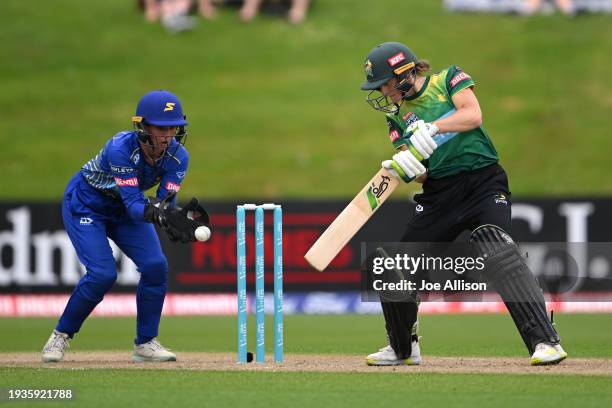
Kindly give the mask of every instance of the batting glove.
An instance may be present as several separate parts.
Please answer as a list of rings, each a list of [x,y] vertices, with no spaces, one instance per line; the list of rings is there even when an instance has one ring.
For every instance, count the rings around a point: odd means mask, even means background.
[[[426,169],[410,151],[406,150],[394,155],[392,160],[386,160],[381,163],[381,166],[389,171],[392,175],[401,179],[406,182],[410,182],[415,178],[425,173]]]
[[[434,136],[439,130],[437,126],[431,123],[427,123],[421,120],[420,120],[410,125],[406,130],[406,136],[409,136],[409,140],[416,150],[424,159],[428,159],[437,147],[437,145],[432,136]]]

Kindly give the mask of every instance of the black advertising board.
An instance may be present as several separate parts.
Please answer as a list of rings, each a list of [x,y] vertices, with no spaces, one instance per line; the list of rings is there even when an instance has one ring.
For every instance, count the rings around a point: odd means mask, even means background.
[[[11,293],[67,292],[71,290],[84,272],[63,228],[59,203],[46,203],[2,202],[0,206],[0,292]],[[360,283],[361,242],[396,241],[402,234],[404,226],[414,210],[413,204],[407,201],[390,201],[383,206],[340,254],[325,272],[321,273],[311,269],[303,259],[304,253],[348,202],[344,201],[281,201],[283,209],[284,285],[286,291],[342,290],[358,290]],[[581,242],[595,243],[612,241],[608,226],[612,224],[612,199],[553,199],[521,200],[513,203],[513,237],[520,242],[527,243],[534,273],[540,275],[545,272],[548,256],[546,243]],[[211,215],[213,235],[209,242],[184,245],[169,242],[161,232],[160,237],[170,265],[169,290],[175,292],[235,292],[236,272],[236,229],[235,216],[236,202],[213,202],[205,204]],[[575,256],[585,276],[581,289],[589,291],[612,291],[612,274],[610,270],[610,255],[603,249],[589,251],[590,245]],[[136,268],[120,251],[116,251],[118,278],[115,291],[132,291],[140,278]],[[253,271],[253,213],[247,215],[247,271]],[[266,214],[266,265],[272,265],[272,214]],[[597,278],[597,285],[588,283],[591,275]],[[271,272],[266,280],[271,283]]]

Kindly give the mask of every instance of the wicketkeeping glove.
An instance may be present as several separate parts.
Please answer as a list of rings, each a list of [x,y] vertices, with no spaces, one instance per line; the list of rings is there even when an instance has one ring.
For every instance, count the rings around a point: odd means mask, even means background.
[[[169,208],[169,204],[176,193],[171,192],[160,203],[150,203],[145,206],[144,216],[147,221],[152,222],[163,228],[171,241],[185,243],[196,241],[195,230],[203,225],[209,226],[209,216],[205,209],[201,206],[196,198],[192,198],[188,204],[183,208],[178,207],[174,208]]]
[[[187,218],[191,219],[198,223],[198,227],[203,225],[208,226],[210,225],[210,218],[206,210],[199,204],[199,200],[197,198],[193,197],[189,202],[182,210]]]
[[[164,199],[160,201],[156,198],[150,198],[144,209],[144,219],[149,222],[153,223],[163,228],[166,224],[166,213],[173,199],[176,194],[174,191],[170,191]]]

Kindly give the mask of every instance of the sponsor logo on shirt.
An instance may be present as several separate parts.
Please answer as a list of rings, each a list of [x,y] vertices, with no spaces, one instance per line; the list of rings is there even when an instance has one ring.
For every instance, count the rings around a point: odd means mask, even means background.
[[[417,213],[421,213],[424,209],[422,205],[418,204],[415,209],[415,210]]]
[[[116,177],[115,176],[115,181],[117,185],[117,186],[121,187],[124,186],[128,186],[135,187],[139,185],[138,183],[138,179],[135,177],[127,179],[123,179]]]
[[[171,190],[178,192],[180,189],[180,185],[172,182],[168,181],[165,186],[166,189],[170,191]]]
[[[418,117],[412,112],[407,112],[403,117],[407,126],[409,126],[418,121]]]
[[[140,155],[141,154],[137,153],[133,155],[132,158],[131,158],[134,164],[137,165],[140,159]]]
[[[387,59],[389,65],[392,67],[396,66],[396,65],[405,60],[405,56],[403,52],[401,52]]]
[[[134,169],[130,167],[126,167],[118,166],[111,165],[111,168],[112,172],[120,174],[126,174],[134,172]]]
[[[471,79],[471,77],[464,72],[461,72],[451,79],[450,84],[451,87],[454,87],[460,82],[467,79]]]
[[[89,217],[81,217],[80,220],[80,225],[91,225],[93,223],[93,219]]]
[[[176,172],[176,176],[180,179],[183,179],[185,176],[186,172],[184,171],[179,171],[181,172]]]
[[[398,131],[396,130],[394,130],[390,132],[389,135],[391,141],[394,142],[399,139],[400,135]]]

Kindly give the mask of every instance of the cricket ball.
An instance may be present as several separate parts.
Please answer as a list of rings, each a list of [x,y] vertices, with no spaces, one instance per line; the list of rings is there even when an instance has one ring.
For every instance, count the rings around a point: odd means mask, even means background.
[[[209,239],[210,239],[211,234],[211,230],[206,226],[199,226],[195,231],[195,238],[199,241],[203,242],[208,240]]]

